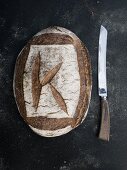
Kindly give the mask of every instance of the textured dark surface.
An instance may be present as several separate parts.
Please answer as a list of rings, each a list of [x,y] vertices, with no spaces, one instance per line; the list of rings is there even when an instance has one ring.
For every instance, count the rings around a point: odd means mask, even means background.
[[[113,1],[109,0],[102,1],[88,0],[34,0],[31,1],[27,0],[0,0],[0,170],[72,170],[127,170],[127,86],[127,77],[126,79],[127,70],[127,1],[117,0]],[[15,62],[18,54],[29,39],[36,33],[42,29],[52,25],[58,25],[71,30],[85,43],[90,53],[92,62],[93,78],[93,87],[92,98],[88,115],[86,119],[81,126],[64,136],[49,139],[38,136],[32,132],[29,128],[23,121],[18,112],[13,95],[13,75]],[[99,103],[99,98],[97,92],[97,53],[99,30],[101,23],[107,28],[108,32],[107,70],[108,82],[109,103],[111,118],[111,136],[109,144],[99,140],[95,135],[97,135],[100,118]]]

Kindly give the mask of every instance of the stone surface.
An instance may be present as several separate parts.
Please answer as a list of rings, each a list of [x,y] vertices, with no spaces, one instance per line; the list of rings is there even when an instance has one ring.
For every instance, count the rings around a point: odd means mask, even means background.
[[[0,3],[0,169],[9,170],[60,170],[127,170],[127,151],[127,135],[126,131],[127,127],[127,62],[127,0],[117,0],[113,1],[109,0],[102,0],[98,1],[92,0],[51,0],[31,1],[21,0],[23,1],[15,0],[11,1],[7,0],[3,1],[1,0]],[[86,119],[84,123],[76,129],[67,135],[51,139],[47,139],[40,137],[32,132],[25,124],[20,117],[14,99],[12,86],[14,67],[17,56],[20,51],[33,34],[51,25],[59,25],[67,28],[73,31],[85,43],[89,50],[92,62],[93,78],[93,85],[92,98],[89,111]],[[111,135],[110,142],[106,143],[97,139],[96,135],[97,135],[100,118],[99,100],[97,86],[97,50],[100,25],[102,24],[107,28],[108,32],[107,70],[109,103],[111,118]]]

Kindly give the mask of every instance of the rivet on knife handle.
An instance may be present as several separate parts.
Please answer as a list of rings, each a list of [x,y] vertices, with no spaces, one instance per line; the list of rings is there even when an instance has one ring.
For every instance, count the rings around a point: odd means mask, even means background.
[[[100,129],[99,138],[106,141],[109,141],[110,131],[110,116],[108,102],[106,97],[101,97],[101,115],[102,113],[101,118],[101,124]]]

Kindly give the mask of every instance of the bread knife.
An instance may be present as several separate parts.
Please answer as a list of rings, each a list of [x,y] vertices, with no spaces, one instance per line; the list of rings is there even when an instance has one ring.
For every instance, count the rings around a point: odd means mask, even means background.
[[[110,119],[109,108],[107,98],[107,87],[106,70],[106,58],[107,42],[107,31],[105,27],[101,25],[100,31],[99,42],[98,59],[98,85],[99,95],[101,99],[101,122],[100,127],[99,138],[106,141],[109,141],[110,131]]]

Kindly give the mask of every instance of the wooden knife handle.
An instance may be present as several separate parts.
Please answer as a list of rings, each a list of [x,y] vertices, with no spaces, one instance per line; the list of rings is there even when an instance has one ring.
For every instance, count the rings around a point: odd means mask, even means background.
[[[99,138],[106,141],[109,141],[110,133],[110,118],[109,109],[108,102],[106,97],[102,97],[101,100],[101,109],[102,113],[101,118],[101,124],[100,129]]]

